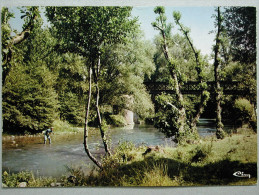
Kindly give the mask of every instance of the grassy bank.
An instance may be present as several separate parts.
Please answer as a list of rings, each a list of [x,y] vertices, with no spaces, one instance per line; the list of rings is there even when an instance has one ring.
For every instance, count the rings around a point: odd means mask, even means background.
[[[235,134],[225,138],[224,140],[217,140],[213,138],[202,140],[197,144],[180,146],[176,148],[166,147],[160,148],[156,151],[152,151],[144,156],[142,155],[145,151],[146,147],[135,148],[134,145],[126,144],[117,149],[117,153],[112,158],[105,160],[106,164],[105,169],[101,171],[97,174],[93,174],[85,179],[84,183],[80,185],[121,186],[185,186],[208,185],[248,185],[255,184],[257,180],[257,135],[251,132],[246,131],[239,134]],[[252,178],[241,178],[233,176],[236,171],[241,171],[246,174],[250,174]]]
[[[161,147],[155,148],[143,155],[148,147],[144,146],[136,147],[131,143],[125,142],[120,144],[116,149],[113,156],[103,160],[104,166],[104,170],[93,170],[90,175],[84,175],[82,170],[78,169],[70,169],[72,177],[68,178],[65,177],[56,179],[62,183],[57,183],[55,179],[47,178],[35,179],[32,174],[26,181],[23,179],[18,180],[17,174],[13,174],[3,173],[3,184],[10,187],[19,186],[20,182],[27,182],[27,187],[52,186],[131,186],[191,186],[214,185],[252,185],[257,183],[257,135],[247,129],[239,129],[237,133],[229,136],[222,140],[218,140],[213,137],[201,140],[199,143],[179,146],[177,148],[167,147]],[[245,177],[236,177],[232,175],[237,171],[241,171],[245,174],[250,174],[251,178]]]
[[[77,127],[72,125],[65,121],[57,120],[53,122],[52,126],[55,134],[59,135],[60,134],[71,133],[75,133],[82,132],[83,131],[83,127]],[[6,132],[5,131],[2,133],[2,137],[12,137],[25,136],[27,137],[40,136],[42,135],[42,131],[36,131],[33,133],[29,132],[25,130],[25,132],[24,133],[20,133]]]

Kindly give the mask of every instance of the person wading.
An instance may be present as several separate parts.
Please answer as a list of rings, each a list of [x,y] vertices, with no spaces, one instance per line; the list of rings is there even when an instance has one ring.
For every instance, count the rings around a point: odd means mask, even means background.
[[[46,130],[42,133],[44,133],[44,144],[46,144],[47,138],[49,140],[49,144],[51,144],[51,140],[50,135],[53,131],[53,127],[51,127],[51,128]]]

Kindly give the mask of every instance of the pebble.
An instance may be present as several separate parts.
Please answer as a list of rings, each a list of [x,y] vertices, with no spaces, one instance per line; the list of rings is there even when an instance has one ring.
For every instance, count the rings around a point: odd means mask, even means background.
[[[52,186],[50,187],[61,187],[63,185],[60,183],[56,183],[52,182],[50,185]]]
[[[60,183],[56,183],[57,188],[58,187],[61,187],[63,185]]]
[[[27,183],[25,182],[21,182],[18,187],[27,187]]]

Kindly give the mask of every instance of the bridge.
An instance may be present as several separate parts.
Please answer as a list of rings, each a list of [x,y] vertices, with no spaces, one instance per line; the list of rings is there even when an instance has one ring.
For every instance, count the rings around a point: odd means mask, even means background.
[[[241,83],[237,81],[222,81],[221,80],[220,85],[223,90],[223,94],[228,95],[245,95],[249,93],[249,90],[242,85],[240,85]],[[150,94],[157,95],[155,94],[160,94],[163,92],[170,94],[174,94],[175,92],[169,85],[167,82],[144,82],[145,85]],[[192,94],[197,95],[201,93],[201,89],[198,81],[188,81],[188,82],[181,86],[181,90],[182,94]],[[212,81],[208,81],[210,82],[207,82],[207,89],[211,94],[215,93],[216,82]]]

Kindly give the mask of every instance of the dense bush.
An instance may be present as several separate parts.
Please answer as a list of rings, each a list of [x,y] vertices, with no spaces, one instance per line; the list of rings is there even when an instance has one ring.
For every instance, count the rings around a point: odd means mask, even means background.
[[[66,121],[56,120],[55,120],[52,125],[53,129],[54,127],[54,132],[78,132],[79,130],[79,128],[77,127],[75,127]]]
[[[179,125],[177,122],[179,115],[178,109],[175,109],[177,108],[170,106],[172,105],[167,103],[169,102],[173,102],[173,97],[168,95],[163,94],[158,96],[157,96],[156,100],[159,106],[158,108],[158,112],[156,113],[155,120],[155,124],[154,122],[155,127],[159,129],[159,131],[163,132],[166,136],[167,137],[172,137],[177,135],[179,127]]]
[[[16,133],[27,131],[34,133],[50,126],[57,116],[56,112],[58,108],[57,95],[53,87],[53,77],[48,70],[44,66],[35,68],[29,67],[24,67],[20,66],[13,70],[7,80],[6,84],[3,88],[3,123],[4,131],[10,131]]]
[[[122,126],[128,125],[127,124],[127,123],[125,119],[122,115],[110,115],[110,124],[117,127]]]
[[[245,124],[245,123],[250,125],[255,131],[256,127],[256,117],[254,111],[253,105],[246,99],[242,98],[238,98],[240,99],[235,100],[234,106],[235,110],[235,116],[236,120],[238,120],[241,124],[241,125]]]
[[[179,102],[176,102],[174,97],[169,95],[163,94],[156,97],[157,104],[157,112],[154,119],[154,126],[159,129],[162,133],[164,133],[166,137],[168,137],[172,138],[175,142],[183,144],[191,140],[194,140],[198,138],[198,136],[197,131],[191,129],[187,121],[184,125],[184,131],[182,132],[179,131],[179,123],[178,125],[179,111],[178,107]],[[189,110],[188,115],[191,116],[193,108],[191,108],[193,106],[187,105],[190,109]],[[185,103],[188,104],[188,102]]]

